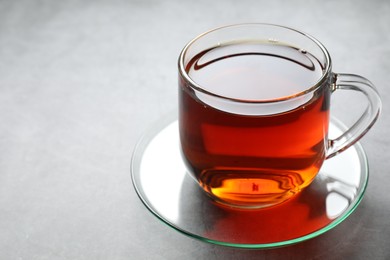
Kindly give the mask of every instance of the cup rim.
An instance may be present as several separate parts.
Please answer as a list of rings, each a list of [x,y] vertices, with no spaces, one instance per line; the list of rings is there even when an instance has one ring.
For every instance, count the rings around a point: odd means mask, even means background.
[[[182,77],[188,82],[189,82],[192,88],[204,94],[215,97],[221,99],[237,102],[244,103],[253,103],[257,104],[266,103],[271,103],[290,100],[299,97],[303,96],[316,90],[321,87],[328,78],[331,71],[331,61],[330,54],[322,43],[312,36],[306,33],[296,29],[286,26],[268,23],[239,23],[237,24],[233,24],[217,27],[200,34],[185,45],[181,52],[179,56],[178,62],[179,72]],[[325,67],[321,76],[315,84],[302,91],[298,92],[294,94],[277,98],[270,99],[252,100],[228,97],[211,92],[204,89],[189,76],[185,69],[184,60],[186,54],[189,48],[198,40],[206,35],[222,29],[237,27],[241,27],[244,26],[265,26],[279,28],[284,29],[300,34],[315,43],[319,47],[323,54],[325,58]]]

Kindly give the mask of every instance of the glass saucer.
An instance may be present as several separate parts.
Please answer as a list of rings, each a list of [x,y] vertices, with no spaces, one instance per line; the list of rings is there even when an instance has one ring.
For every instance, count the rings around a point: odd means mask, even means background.
[[[181,159],[177,118],[173,117],[163,120],[156,125],[140,140],[134,152],[131,167],[132,180],[136,191],[142,202],[154,215],[174,229],[196,239],[211,243],[227,246],[243,248],[269,248],[293,244],[310,239],[330,230],[347,218],[356,209],[364,194],[368,180],[368,163],[362,146],[358,143],[348,149],[342,153],[326,161],[312,184],[290,200],[276,206],[268,208],[247,210],[221,206],[210,199],[187,172]],[[345,128],[338,120],[332,118],[330,126],[330,136],[338,136]]]

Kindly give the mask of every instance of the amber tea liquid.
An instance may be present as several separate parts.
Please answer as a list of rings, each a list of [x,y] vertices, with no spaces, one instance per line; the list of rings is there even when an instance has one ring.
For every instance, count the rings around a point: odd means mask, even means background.
[[[311,183],[319,170],[325,157],[329,117],[329,104],[330,92],[328,87],[322,87],[308,97],[296,99],[295,103],[286,106],[286,110],[273,104],[252,107],[251,102],[280,99],[295,95],[314,86],[321,77],[323,72],[320,62],[307,52],[287,45],[258,42],[236,42],[232,44],[219,45],[195,55],[186,66],[186,71],[190,78],[206,91],[216,96],[224,96],[223,101],[192,89],[184,78],[179,79],[179,118],[180,136],[183,158],[189,170],[207,192],[220,202],[237,206],[252,207],[272,205],[287,199]],[[247,100],[243,104],[228,99]]]

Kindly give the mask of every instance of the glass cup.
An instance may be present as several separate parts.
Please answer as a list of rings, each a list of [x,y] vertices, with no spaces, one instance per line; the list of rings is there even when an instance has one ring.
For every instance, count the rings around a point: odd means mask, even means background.
[[[285,201],[292,197],[310,184],[316,176],[325,160],[338,154],[358,141],[371,127],[378,117],[381,106],[381,100],[373,84],[361,76],[332,72],[330,55],[323,45],[311,36],[290,28],[268,24],[239,24],[219,28],[205,33],[195,38],[184,47],[179,58],[179,128],[182,156],[188,170],[208,195],[218,202],[229,206],[247,208],[261,208],[276,205]],[[368,106],[356,123],[336,139],[327,138],[330,115],[330,97],[333,92],[340,89],[362,92],[367,99]]]

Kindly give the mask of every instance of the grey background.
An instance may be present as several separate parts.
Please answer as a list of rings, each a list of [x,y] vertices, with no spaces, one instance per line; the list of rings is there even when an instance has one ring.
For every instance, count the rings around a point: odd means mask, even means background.
[[[194,1],[121,0],[73,1],[24,1],[0,0],[0,259],[300,259],[390,259],[390,197],[388,193],[390,184],[388,147],[390,146],[388,104],[390,92],[388,88],[390,65],[390,2],[377,0],[367,1],[266,1],[262,0]],[[370,183],[362,204],[347,220],[328,233],[303,243],[283,248],[268,250],[240,250],[211,245],[188,238],[164,225],[147,211],[133,189],[129,173],[130,157],[137,141],[152,123],[176,108],[177,82],[177,57],[182,47],[193,37],[213,27],[240,22],[268,22],[294,27],[313,35],[327,47],[333,58],[334,71],[362,74],[374,82],[382,96],[384,106],[380,120],[362,141],[370,162]],[[348,99],[339,105],[338,113],[348,119],[358,105],[351,104],[349,111],[343,104],[350,104]]]

